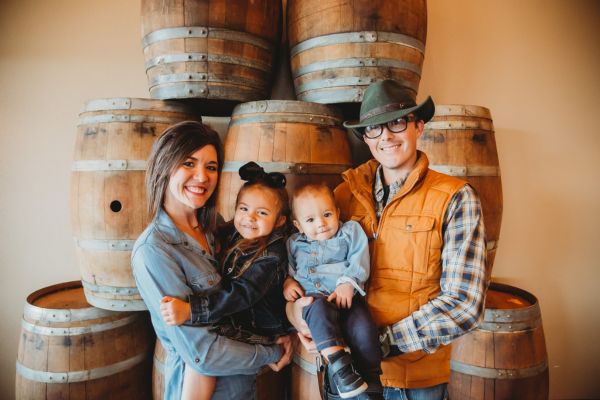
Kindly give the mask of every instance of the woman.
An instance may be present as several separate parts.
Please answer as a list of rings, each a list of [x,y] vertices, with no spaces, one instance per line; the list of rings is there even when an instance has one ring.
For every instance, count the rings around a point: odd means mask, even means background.
[[[165,368],[165,399],[193,398],[193,389],[185,382],[186,368],[191,368],[200,374],[219,376],[213,399],[255,398],[255,374],[263,365],[272,364],[273,369],[278,370],[290,362],[291,346],[288,339],[283,345],[265,346],[242,343],[217,335],[209,327],[167,326],[160,315],[160,300],[164,295],[185,299],[191,294],[208,293],[221,282],[216,266],[214,235],[216,224],[216,190],[223,161],[222,145],[217,133],[200,123],[187,121],[169,127],[155,143],[149,159],[146,182],[149,210],[154,219],[137,240],[132,253],[132,267],[138,288],[150,312],[154,328],[167,353]]]

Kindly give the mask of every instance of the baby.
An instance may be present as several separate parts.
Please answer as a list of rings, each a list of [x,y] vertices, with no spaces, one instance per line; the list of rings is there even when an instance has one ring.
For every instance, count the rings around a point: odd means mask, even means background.
[[[294,301],[303,296],[312,297],[314,302],[303,308],[302,315],[308,326],[318,351],[327,363],[327,380],[331,390],[342,398],[354,397],[368,389],[368,398],[382,398],[383,389],[379,377],[381,373],[381,357],[378,332],[363,298],[365,282],[369,276],[369,264],[368,239],[359,224],[354,221],[341,222],[333,194],[326,185],[308,184],[296,190],[292,199],[293,224],[299,231],[287,240],[289,267],[289,275],[284,284],[284,297],[289,301]],[[353,351],[351,355],[344,350],[347,345]]]

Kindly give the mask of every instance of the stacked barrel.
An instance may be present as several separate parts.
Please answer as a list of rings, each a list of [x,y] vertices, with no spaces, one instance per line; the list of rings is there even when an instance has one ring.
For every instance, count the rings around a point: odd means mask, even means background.
[[[418,148],[426,153],[430,161],[430,168],[439,172],[458,177],[468,182],[478,193],[481,200],[486,233],[487,259],[486,272],[490,278],[498,242],[502,215],[502,189],[498,156],[491,113],[487,108],[479,106],[459,105],[441,105],[437,104],[434,117],[425,125],[424,132],[418,142]]]
[[[405,0],[394,2],[382,0],[364,1],[325,0],[288,0],[288,35],[292,75],[297,99],[329,104],[338,103],[357,103],[361,101],[365,89],[373,82],[386,79],[395,79],[416,96],[418,89],[424,57],[427,27],[426,0]]]
[[[67,399],[71,398],[100,399],[148,399],[150,394],[149,376],[151,365],[150,353],[154,339],[154,335],[146,314],[141,312],[117,312],[90,306],[84,296],[81,282],[75,281],[55,285],[41,289],[28,296],[23,315],[16,367],[16,389],[15,394],[17,399]]]
[[[224,138],[225,162],[219,188],[218,210],[226,220],[232,218],[235,198],[242,183],[236,171],[247,161],[256,161],[267,170],[286,173],[289,190],[305,182],[323,182],[334,188],[340,181],[340,173],[364,160],[365,150],[355,151],[362,144],[341,126],[342,119],[356,119],[365,88],[377,80],[395,79],[417,97],[424,59],[427,27],[426,0],[372,1],[341,0],[283,0],[236,0],[141,0],[141,41],[150,98],[96,98],[85,103],[77,124],[71,184],[71,218],[81,282],[68,282],[39,290],[27,298],[17,365],[17,399],[39,399],[76,393],[90,399],[119,398],[163,398],[164,350],[154,338],[146,307],[137,290],[129,262],[133,243],[149,223],[144,182],[146,161],[154,142],[169,125],[185,120],[207,121],[226,117],[229,126],[219,132]],[[500,172],[491,113],[486,107],[463,105],[437,105],[434,118],[427,124],[417,147],[428,154],[431,168],[467,180],[481,196],[487,235],[489,275],[497,248],[502,214],[502,194]],[[294,398],[300,400],[318,398],[315,358],[299,348],[291,368],[292,384],[287,386],[284,375],[263,371],[258,378],[258,399]],[[452,393],[464,399],[470,389],[465,382],[476,382],[472,375],[487,367],[466,356],[474,339],[464,336],[454,350]],[[278,56],[284,66],[290,65],[289,87],[295,89],[295,99],[270,99],[274,63]],[[534,367],[524,366],[530,374],[540,371],[543,385],[543,336],[540,319],[533,328],[523,325],[523,329],[536,329]],[[506,377],[497,372],[489,386]],[[481,325],[479,332],[494,327],[494,323]],[[149,371],[154,348],[154,372]]]

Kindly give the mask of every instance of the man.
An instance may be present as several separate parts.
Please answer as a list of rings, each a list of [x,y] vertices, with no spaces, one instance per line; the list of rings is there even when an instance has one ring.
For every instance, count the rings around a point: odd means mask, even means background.
[[[487,283],[485,277],[485,238],[480,202],[474,190],[464,181],[430,170],[427,156],[416,149],[417,140],[423,133],[424,125],[433,116],[435,107],[431,97],[417,106],[411,95],[397,81],[387,80],[371,84],[366,90],[360,109],[360,121],[346,121],[343,126],[352,129],[368,146],[374,159],[343,173],[343,182],[334,191],[343,220],[357,220],[370,238],[371,273],[367,291],[367,303],[381,334],[380,338],[384,357],[382,364],[385,399],[442,399],[446,397],[450,371],[450,342],[475,327],[481,315]],[[299,331],[303,343],[310,343],[309,333],[301,319],[301,308],[310,301],[301,299],[288,305],[288,316]]]

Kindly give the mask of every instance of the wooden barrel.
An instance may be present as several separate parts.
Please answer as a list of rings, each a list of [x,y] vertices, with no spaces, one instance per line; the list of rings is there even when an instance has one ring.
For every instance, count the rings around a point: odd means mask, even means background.
[[[387,79],[396,79],[416,96],[424,58],[427,27],[427,9],[425,0],[410,0],[392,1],[382,0],[360,1],[332,0],[288,0],[287,23],[291,68],[297,100],[325,103],[353,103],[361,101],[365,89],[372,82]]]
[[[454,399],[478,399],[513,400],[517,399],[536,400],[547,399],[549,390],[547,356],[539,304],[535,296],[521,289],[507,285],[492,283],[487,294],[484,318],[482,323],[476,329],[453,342],[451,362],[451,376],[449,386],[450,397]]]
[[[317,375],[320,367],[319,355],[316,353],[309,353],[299,341],[296,337],[295,340],[295,351],[291,368],[291,395],[290,400],[321,400]]]
[[[269,367],[265,367],[258,373],[256,383],[256,396],[257,400],[279,400],[286,399],[287,387],[287,379],[285,371],[277,372],[272,371]],[[164,400],[164,369],[166,352],[158,338],[155,347],[154,359],[152,377],[152,396],[153,400]]]
[[[131,249],[136,239],[149,223],[144,182],[147,158],[154,142],[168,125],[188,119],[200,120],[200,117],[194,117],[191,110],[178,103],[134,98],[95,99],[87,102],[79,116],[71,178],[71,219],[83,285],[88,302],[96,307],[113,310],[146,310],[136,287],[130,264]]]
[[[280,172],[285,174],[287,179],[287,188],[290,193],[298,185],[308,182],[322,182],[334,188],[341,180],[340,173],[352,166],[352,160],[346,132],[341,126],[341,117],[331,108],[325,105],[298,101],[271,100],[240,104],[234,109],[224,144],[225,161],[219,187],[218,210],[226,220],[232,218],[237,194],[243,182],[239,177],[239,168],[248,161],[254,161],[261,165],[267,172]]]
[[[142,0],[141,7],[142,29],[142,41],[150,96],[157,99],[194,98],[228,100],[237,102],[265,99],[269,97],[274,54],[280,39],[281,23],[281,2],[277,0],[256,2],[249,0],[231,2],[226,0],[175,0],[167,2],[160,0]]]
[[[28,296],[23,315],[16,367],[16,398],[25,400],[69,398],[102,399],[147,399],[150,395],[149,381],[152,345],[154,340],[154,335],[147,312],[116,312],[92,307],[86,302],[80,281],[74,281],[51,286],[37,291]]]
[[[425,126],[424,132],[417,144],[417,148],[425,152],[429,159],[431,169],[466,180],[478,193],[481,201],[486,233],[487,259],[487,269],[488,279],[491,273],[499,238],[503,208],[501,177],[493,125],[490,111],[485,107],[466,105],[436,105],[435,115]]]

